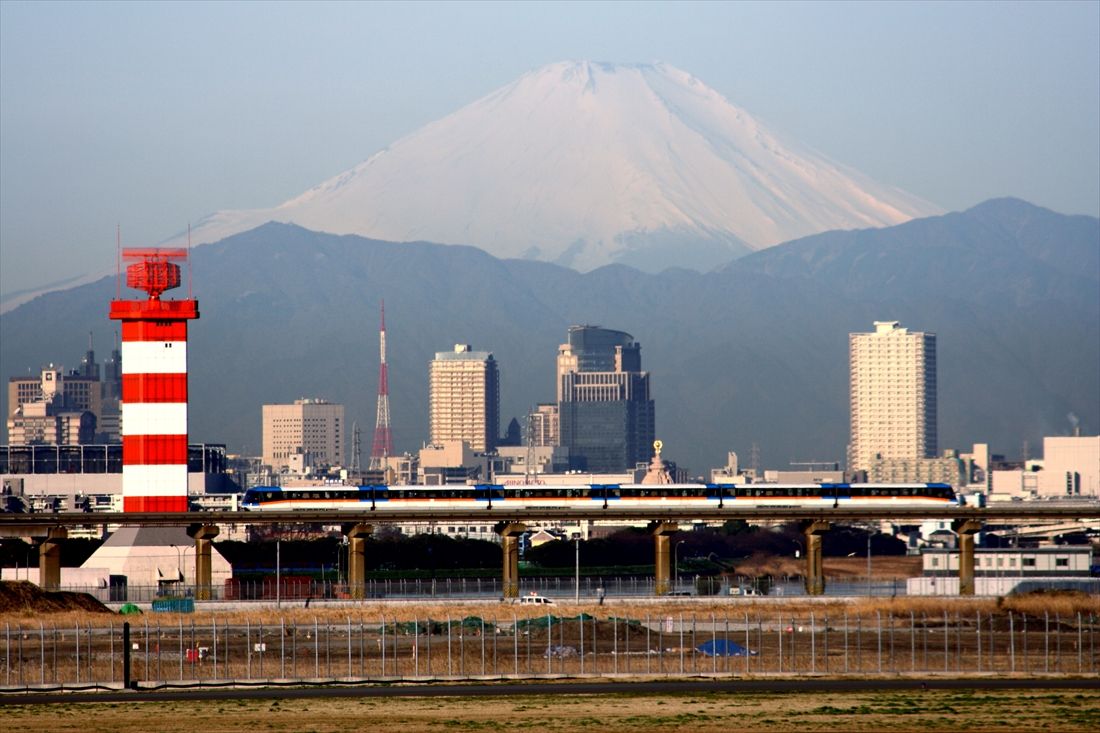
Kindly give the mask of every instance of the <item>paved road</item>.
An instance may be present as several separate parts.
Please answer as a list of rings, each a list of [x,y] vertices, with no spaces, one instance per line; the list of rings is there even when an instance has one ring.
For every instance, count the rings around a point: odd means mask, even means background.
[[[176,701],[180,700],[207,701],[213,700],[408,697],[516,696],[576,694],[652,694],[836,692],[903,690],[997,690],[1016,689],[1039,690],[1100,690],[1100,678],[1077,679],[1005,679],[999,678],[961,679],[784,679],[653,681],[631,682],[560,682],[453,684],[385,685],[338,686],[330,685],[244,688],[239,687],[96,692],[82,693],[40,693],[0,696],[0,706],[82,702],[96,703]]]

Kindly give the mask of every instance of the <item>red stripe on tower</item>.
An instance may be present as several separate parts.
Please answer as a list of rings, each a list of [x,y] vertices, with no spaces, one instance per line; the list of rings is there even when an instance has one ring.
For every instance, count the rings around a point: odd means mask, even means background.
[[[197,301],[193,299],[166,301],[160,299],[161,293],[180,285],[180,268],[174,261],[187,259],[186,249],[129,249],[123,251],[123,258],[137,261],[127,267],[127,286],[148,292],[147,300],[115,300],[111,302],[110,319],[122,321],[122,381],[123,487],[124,512],[183,512],[188,510],[187,479],[187,321],[199,317]]]

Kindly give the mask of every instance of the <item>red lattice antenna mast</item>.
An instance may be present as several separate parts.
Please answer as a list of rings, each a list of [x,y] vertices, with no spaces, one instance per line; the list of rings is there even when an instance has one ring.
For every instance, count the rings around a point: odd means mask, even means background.
[[[384,304],[384,299],[381,305],[379,389],[378,390],[376,422],[370,457],[370,470],[381,470],[386,468],[386,460],[394,454],[390,422],[387,364],[386,357],[386,334]]]

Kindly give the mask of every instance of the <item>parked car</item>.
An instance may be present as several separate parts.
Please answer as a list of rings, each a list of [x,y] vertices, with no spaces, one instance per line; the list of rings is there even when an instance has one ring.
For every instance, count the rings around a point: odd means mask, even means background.
[[[520,598],[520,603],[524,605],[539,604],[554,604],[553,600],[533,592]]]

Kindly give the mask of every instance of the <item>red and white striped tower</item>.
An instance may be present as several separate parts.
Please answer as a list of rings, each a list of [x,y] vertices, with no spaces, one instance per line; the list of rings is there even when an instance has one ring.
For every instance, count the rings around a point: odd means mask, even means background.
[[[187,249],[123,249],[123,260],[137,260],[126,268],[126,286],[149,293],[147,300],[113,300],[109,318],[122,321],[122,384],[121,407],[123,451],[123,498],[125,512],[184,512],[188,510],[187,343],[187,321],[199,317],[197,299],[161,300],[161,292],[180,286],[180,267],[173,261],[186,260]]]
[[[387,459],[393,455],[393,446],[390,422],[387,363],[386,358],[386,333],[384,311],[384,300],[381,305],[380,346],[380,364],[376,419],[376,424],[370,457],[370,470],[386,469]]]

